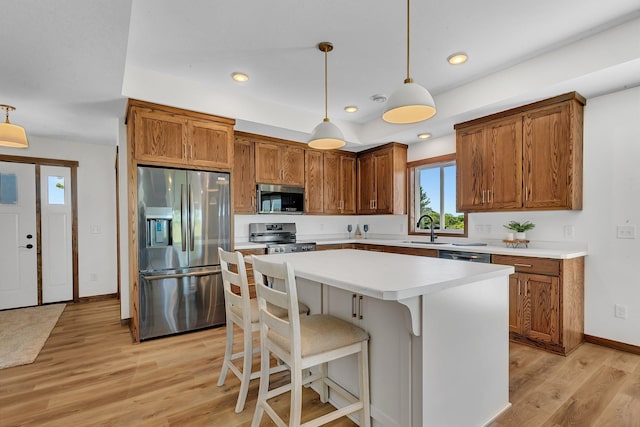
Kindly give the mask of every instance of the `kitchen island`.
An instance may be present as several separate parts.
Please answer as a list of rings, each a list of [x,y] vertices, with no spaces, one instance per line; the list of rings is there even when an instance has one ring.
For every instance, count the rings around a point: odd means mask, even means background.
[[[370,367],[371,411],[374,426],[478,426],[486,424],[508,407],[508,275],[514,272],[514,267],[473,263],[396,254],[353,250],[352,249],[260,256],[267,262],[289,262],[294,268],[298,283],[299,298],[315,313],[328,313],[353,322],[370,333]],[[349,390],[356,390],[354,360],[330,364],[329,376]],[[329,400],[336,405],[343,404],[334,395]]]

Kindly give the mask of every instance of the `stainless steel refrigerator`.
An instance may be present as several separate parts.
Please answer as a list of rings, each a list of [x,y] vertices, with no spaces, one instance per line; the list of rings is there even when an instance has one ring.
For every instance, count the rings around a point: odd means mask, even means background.
[[[217,248],[230,249],[231,228],[229,174],[224,173],[138,166],[137,174],[138,182],[139,303],[139,331],[141,340],[204,328],[225,323],[224,296]]]

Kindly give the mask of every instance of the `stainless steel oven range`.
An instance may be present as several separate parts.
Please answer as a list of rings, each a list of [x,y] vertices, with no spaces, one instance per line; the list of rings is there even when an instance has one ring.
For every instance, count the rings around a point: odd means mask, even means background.
[[[296,223],[249,223],[249,241],[256,243],[265,243],[267,247],[267,254],[299,252],[316,251],[316,242],[296,242]]]

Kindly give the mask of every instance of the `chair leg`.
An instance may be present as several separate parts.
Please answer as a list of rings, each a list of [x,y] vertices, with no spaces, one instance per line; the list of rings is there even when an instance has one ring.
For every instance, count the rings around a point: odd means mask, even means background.
[[[244,339],[243,360],[243,366],[241,384],[237,402],[235,409],[236,414],[242,412],[244,407],[248,391],[252,369],[253,352],[252,343],[252,332],[250,328],[244,329],[243,334]]]
[[[363,404],[363,408],[361,413],[360,424],[361,427],[371,427],[370,408],[369,374],[368,353],[368,341],[363,341],[361,351],[358,355],[358,363],[360,368],[359,372],[360,392],[360,399]]]
[[[269,387],[270,371],[269,351],[263,347],[261,351],[261,369],[259,389],[254,415],[252,420],[251,427],[259,427],[264,411],[263,405],[266,405],[266,399]]]
[[[299,426],[301,423],[302,399],[302,371],[296,367],[292,367],[291,372],[291,396],[290,417],[289,426]]]
[[[320,386],[320,391],[319,395],[321,403],[326,403],[328,400],[328,392],[329,388],[325,380],[328,375],[328,363],[322,363],[320,366],[321,373]]]
[[[232,352],[233,348],[233,323],[228,319],[226,326],[226,340],[225,353],[220,375],[217,386],[222,386],[224,384],[228,370],[228,366],[231,361]]]

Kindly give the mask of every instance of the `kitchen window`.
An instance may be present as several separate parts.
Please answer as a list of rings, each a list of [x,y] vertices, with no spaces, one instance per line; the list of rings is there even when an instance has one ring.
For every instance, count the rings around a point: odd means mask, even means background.
[[[409,198],[410,202],[409,219],[409,234],[429,234],[431,225],[428,219],[421,221],[419,229],[416,223],[421,216],[426,214],[433,218],[435,233],[439,235],[460,236],[466,236],[466,214],[456,212],[456,163],[455,154],[452,154],[408,163],[408,175],[410,179]]]

